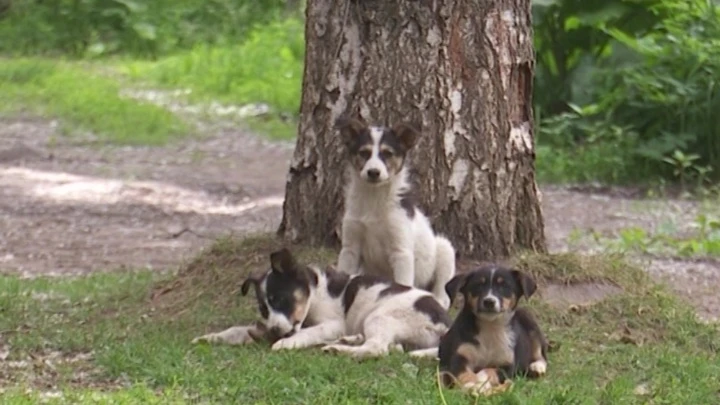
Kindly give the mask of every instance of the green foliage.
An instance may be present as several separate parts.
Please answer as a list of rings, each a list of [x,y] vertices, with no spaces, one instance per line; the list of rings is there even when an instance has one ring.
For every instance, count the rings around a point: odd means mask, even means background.
[[[659,177],[679,180],[683,186],[691,179],[703,184],[720,170],[720,129],[720,95],[717,88],[720,65],[720,13],[714,5],[704,0],[620,0],[604,2],[584,2],[568,0],[548,1],[535,0],[534,4],[536,43],[539,61],[535,89],[535,107],[539,120],[539,167],[550,167],[550,172],[540,176],[555,180],[595,180],[606,182],[654,180]],[[543,147],[552,147],[553,154],[545,154],[549,161],[542,163]]]
[[[720,77],[720,12],[716,7],[694,2],[674,2],[667,5],[675,14],[674,18],[664,20],[660,28],[652,33],[636,39],[615,31],[609,30],[610,35],[643,57],[640,61],[618,69],[609,70],[602,75],[605,88],[614,89],[601,95],[599,102],[609,113],[608,118],[614,122],[632,125],[641,135],[637,152],[639,158],[654,164],[658,172],[667,173],[669,167],[663,163],[665,158],[679,150],[690,156],[697,156],[690,166],[720,168],[720,104],[720,89],[717,84]],[[676,167],[674,175],[680,177],[684,170],[678,173]]]
[[[189,88],[196,94],[203,97],[224,100],[237,104],[257,102],[264,102],[275,108],[276,112],[284,116],[295,117],[299,110],[304,56],[304,22],[296,18],[288,18],[257,27],[249,33],[247,40],[237,45],[217,46],[202,45],[195,47],[192,51],[163,59],[156,63],[146,64],[132,64],[129,69],[133,77],[145,79],[162,86]]]
[[[28,111],[62,119],[64,132],[72,134],[82,131],[90,131],[102,139],[117,143],[161,144],[174,137],[185,135],[188,130],[186,125],[176,116],[163,108],[120,96],[120,86],[116,81],[93,73],[87,69],[64,63],[38,59],[21,59],[2,60],[0,67],[0,112],[13,113]]]
[[[536,133],[537,144],[536,159],[538,175],[542,181],[553,182],[574,182],[581,183],[598,181],[612,183],[620,183],[639,174],[637,171],[643,168],[632,167],[627,164],[633,157],[633,153],[638,141],[638,133],[628,126],[620,126],[587,119],[592,110],[571,105],[573,111],[549,117],[544,120]]]
[[[631,252],[649,254],[669,254],[673,256],[688,257],[697,257],[720,256],[720,219],[701,214],[696,217],[694,224],[695,232],[680,238],[667,229],[652,233],[640,227],[631,227],[620,230],[616,237],[604,237],[598,234],[592,234],[596,241],[611,251],[624,253]]]
[[[120,53],[151,57],[180,49],[187,49],[200,44],[213,44],[234,42],[244,37],[253,25],[267,22],[277,17],[284,8],[286,2],[282,0],[104,0],[47,0],[43,1],[15,0],[6,12],[0,15],[0,52],[18,54],[55,53],[59,52],[76,56]]]
[[[593,81],[593,75],[598,69],[607,64],[612,55],[612,39],[604,30],[611,29],[623,32],[630,36],[641,35],[650,31],[662,19],[663,15],[652,10],[664,0],[532,0],[534,42],[537,53],[536,80],[534,95],[536,112],[542,116],[553,115],[567,111],[569,103],[582,104],[590,102],[593,96],[589,87]]]

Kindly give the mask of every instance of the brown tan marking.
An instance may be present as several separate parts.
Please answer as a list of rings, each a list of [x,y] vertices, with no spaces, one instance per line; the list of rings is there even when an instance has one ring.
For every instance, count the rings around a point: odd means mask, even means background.
[[[477,304],[478,304],[479,297],[477,296],[471,295],[468,297],[468,301],[473,312],[477,310],[478,306]]]
[[[364,166],[366,161],[367,160],[357,155],[353,155],[351,159],[352,164],[355,169],[359,171],[360,169],[361,171]]]
[[[500,380],[498,370],[497,368],[485,368],[481,370],[480,371],[480,372],[484,371],[488,377],[490,386],[492,387],[496,386],[500,384]]]
[[[400,172],[403,166],[403,158],[399,157],[396,155],[393,156],[385,160],[385,164],[389,172],[396,174]]]
[[[515,307],[517,300],[516,296],[514,294],[509,297],[504,297],[501,299],[502,303],[502,307],[500,307],[504,310],[509,310]]]
[[[467,368],[458,375],[456,384],[462,387],[466,384],[475,384],[479,382],[477,375],[471,369]]]
[[[300,288],[294,291],[295,306],[294,310],[291,316],[290,322],[293,324],[304,318],[308,298]]]

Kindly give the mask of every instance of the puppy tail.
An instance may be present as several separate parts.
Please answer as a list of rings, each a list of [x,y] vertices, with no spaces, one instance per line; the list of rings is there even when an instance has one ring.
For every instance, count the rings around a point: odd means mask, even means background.
[[[432,292],[437,298],[441,299],[441,303],[446,309],[449,305],[449,298],[445,290],[445,285],[454,277],[456,270],[456,264],[455,249],[449,240],[445,236],[436,235],[436,255],[434,284],[432,288]]]

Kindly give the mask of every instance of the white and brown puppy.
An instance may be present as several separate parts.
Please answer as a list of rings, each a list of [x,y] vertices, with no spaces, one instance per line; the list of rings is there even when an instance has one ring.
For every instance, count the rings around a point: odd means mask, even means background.
[[[297,349],[321,345],[325,351],[347,353],[356,357],[372,357],[385,355],[392,349],[402,348],[414,356],[436,356],[438,344],[442,335],[448,330],[451,320],[447,312],[428,291],[400,285],[389,280],[369,275],[351,276],[328,269],[322,270],[314,266],[304,266],[298,263],[286,248],[270,254],[271,268],[259,275],[248,278],[240,289],[245,296],[252,285],[255,289],[257,302],[262,321],[253,325],[234,327],[222,332],[203,336],[194,340],[230,344],[245,344],[264,339],[272,341],[272,349]]]
[[[430,291],[444,308],[449,308],[450,300],[443,286],[455,275],[455,250],[447,238],[435,234],[427,217],[416,205],[412,197],[412,188],[408,178],[406,156],[415,144],[419,134],[412,126],[401,124],[390,127],[369,126],[359,120],[342,118],[336,123],[347,151],[349,182],[345,191],[345,203],[342,224],[342,247],[338,261],[338,271],[353,275],[361,273],[374,274],[393,278],[397,283]]]

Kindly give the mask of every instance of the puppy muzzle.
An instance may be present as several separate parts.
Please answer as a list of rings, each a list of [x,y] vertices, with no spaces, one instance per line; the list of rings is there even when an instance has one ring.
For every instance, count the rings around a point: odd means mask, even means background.
[[[502,309],[500,303],[500,301],[496,298],[491,296],[487,296],[477,301],[477,305],[476,312],[480,313],[491,314],[495,314],[500,313]]]

